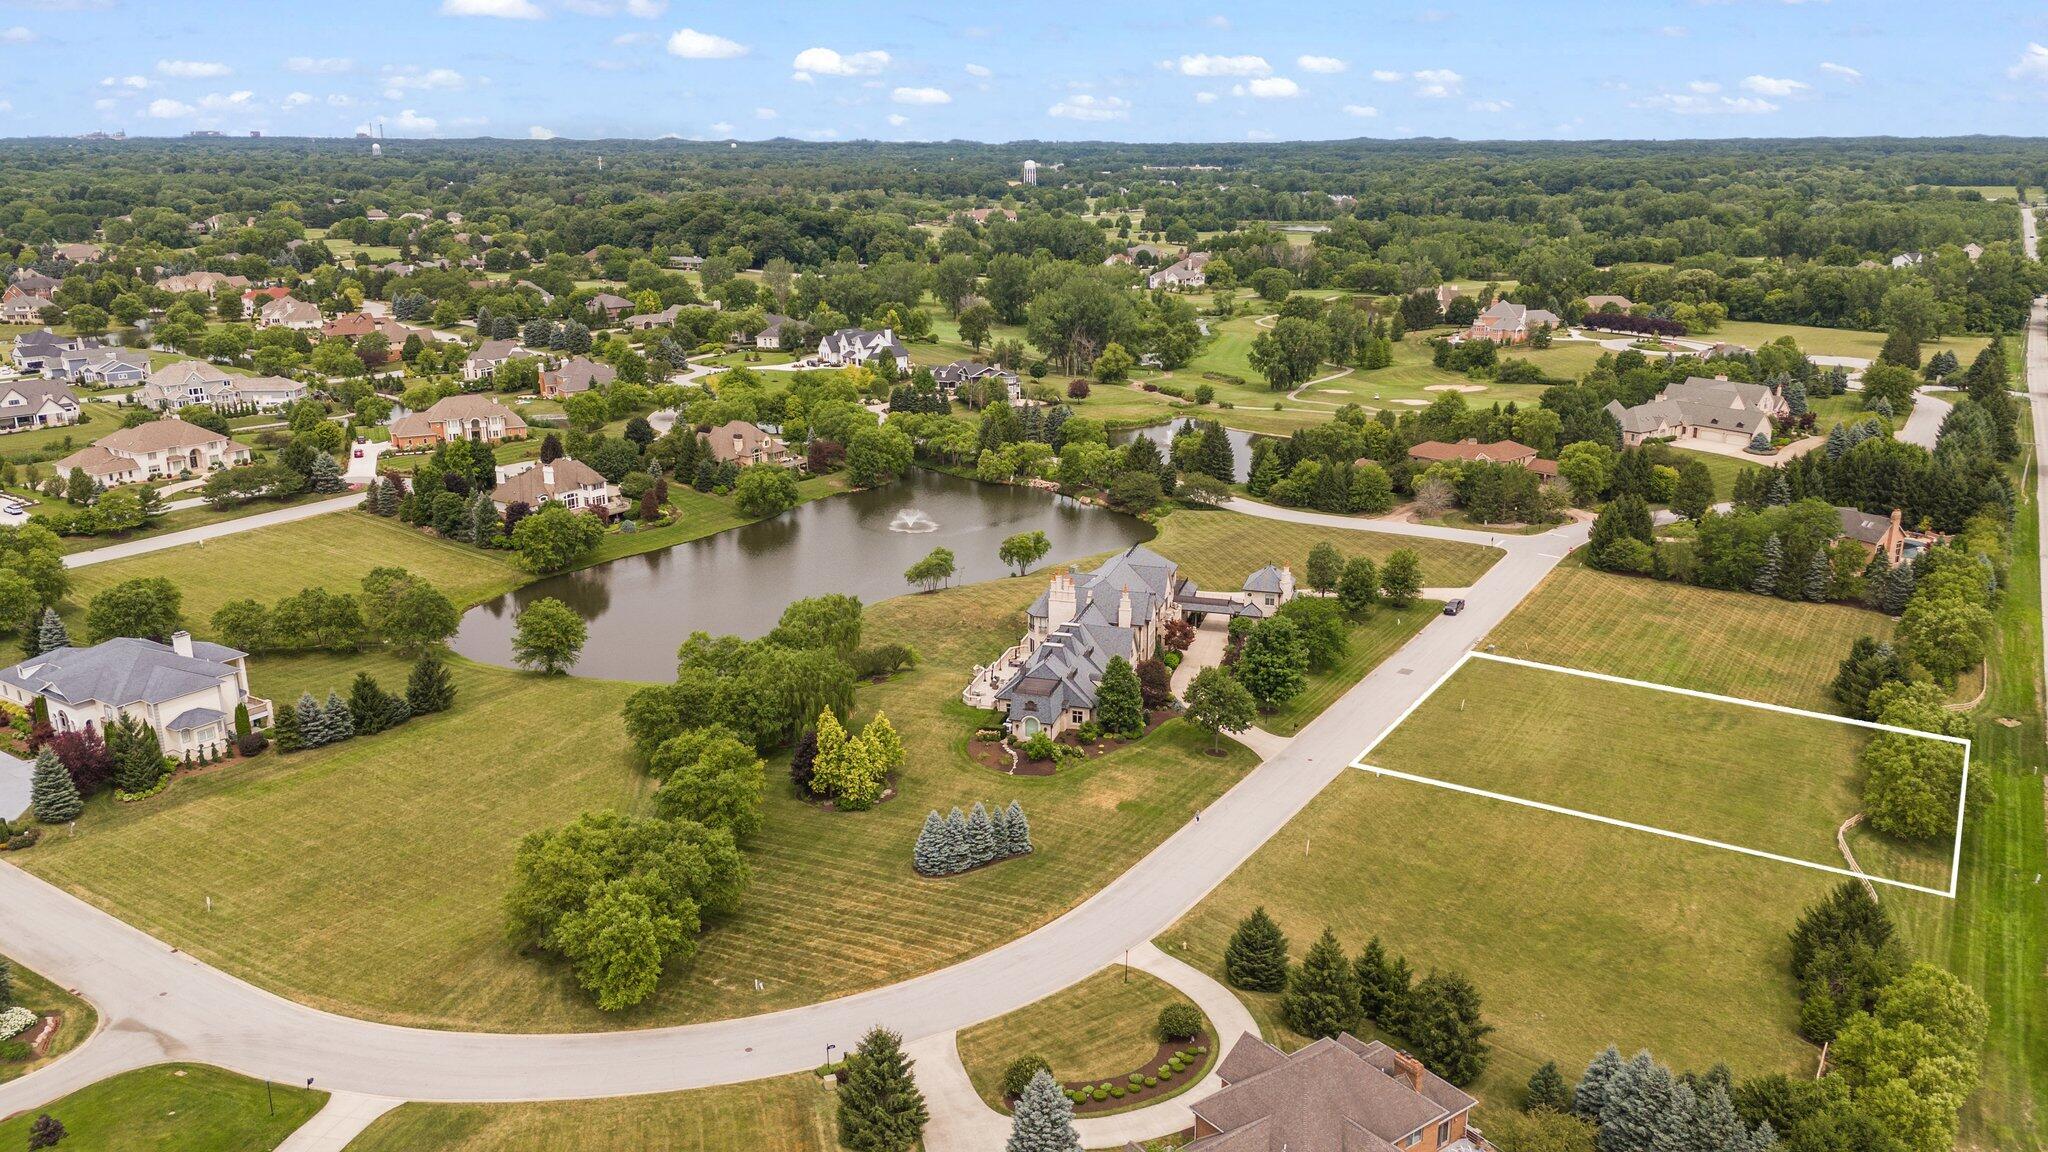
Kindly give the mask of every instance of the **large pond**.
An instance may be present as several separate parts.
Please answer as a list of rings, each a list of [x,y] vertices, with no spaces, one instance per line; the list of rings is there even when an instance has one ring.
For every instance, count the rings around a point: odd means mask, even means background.
[[[957,559],[956,585],[1008,575],[996,552],[1004,537],[1042,529],[1053,545],[1043,565],[1110,551],[1149,539],[1154,531],[1140,520],[1032,489],[979,483],[943,474],[920,471],[892,486],[814,500],[784,515],[655,552],[629,557],[531,584],[468,610],[452,646],[458,653],[477,660],[510,667],[514,614],[540,597],[557,597],[589,621],[589,638],[575,671],[585,676],[644,681],[671,681],[678,645],[693,631],[756,637],[767,634],[792,600],[830,593],[852,593],[868,604],[914,591],[902,572],[937,546],[952,549]]]
[[[1169,423],[1116,431],[1109,436],[1114,445],[1127,444],[1140,437],[1151,440],[1160,448],[1162,455],[1170,455],[1173,437],[1187,422],[1183,420],[1176,420]],[[1226,436],[1232,448],[1234,460],[1235,481],[1241,483],[1249,479],[1251,464],[1253,434],[1226,427]]]

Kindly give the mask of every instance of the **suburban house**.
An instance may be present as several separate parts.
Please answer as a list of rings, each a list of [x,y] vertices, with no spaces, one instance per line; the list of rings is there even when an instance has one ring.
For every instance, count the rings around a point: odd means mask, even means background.
[[[867,365],[886,356],[893,361],[899,372],[908,372],[910,368],[909,354],[890,328],[877,331],[854,328],[836,330],[822,339],[818,351],[818,358],[829,366]]]
[[[693,255],[679,255],[669,257],[668,262],[669,266],[676,269],[686,271],[700,271],[705,257]]]
[[[1918,251],[1907,251],[1891,257],[1888,265],[1894,269],[1901,269],[1918,265],[1924,262],[1925,255]]]
[[[661,311],[628,317],[625,322],[628,329],[634,331],[648,331],[653,329],[672,325],[680,314],[682,306],[678,304],[669,306]]]
[[[275,411],[307,398],[310,393],[306,385],[288,378],[272,376],[234,377],[230,383],[230,403],[248,404],[263,412]]]
[[[121,349],[102,346],[96,341],[83,341],[84,346],[76,349],[55,348],[35,353],[42,374],[48,379],[108,385],[136,383],[149,375],[148,354],[140,350]]]
[[[488,340],[465,359],[463,372],[465,380],[473,382],[487,379],[493,372],[511,359],[528,356],[528,352],[516,339]]]
[[[579,355],[540,372],[539,393],[542,398],[558,399],[608,385],[616,378],[616,370],[611,366]]]
[[[1217,1069],[1224,1087],[1190,1106],[1195,1118],[1191,1139],[1182,1152],[1491,1152],[1494,1148],[1470,1122],[1476,1099],[1425,1069],[1418,1060],[1379,1041],[1364,1042],[1346,1032],[1287,1054],[1249,1033],[1241,1035]]]
[[[491,498],[501,513],[515,503],[523,503],[531,510],[538,510],[543,504],[554,502],[572,510],[590,512],[609,519],[627,511],[627,503],[618,495],[618,490],[588,465],[567,456],[549,462],[536,462],[507,474],[492,491]]]
[[[1973,263],[1979,260],[1985,251],[1982,245],[1972,242],[1964,245],[1962,249],[1968,259]]]
[[[92,243],[77,242],[75,243],[61,243],[54,246],[51,253],[51,259],[68,263],[88,263],[95,262],[103,258],[104,252],[100,246]]]
[[[742,467],[765,463],[785,466],[797,462],[782,439],[747,421],[735,420],[711,429],[703,435],[714,459],[721,463],[732,462]]]
[[[1206,283],[1205,268],[1211,257],[1207,252],[1190,252],[1176,262],[1149,275],[1147,281],[1148,288],[1155,289],[1166,288],[1180,290],[1202,288]]]
[[[782,345],[784,328],[793,322],[791,318],[780,314],[770,313],[764,315],[762,327],[753,334],[753,344],[759,350],[775,351],[781,349]]]
[[[69,425],[77,422],[81,409],[77,396],[64,384],[54,381],[26,378],[0,384],[0,434],[42,427]]]
[[[1054,738],[1094,718],[1098,683],[1112,658],[1120,656],[1135,665],[1157,654],[1169,619],[1200,619],[1212,613],[1263,618],[1294,597],[1293,577],[1286,569],[1262,568],[1247,579],[1243,592],[1206,594],[1180,572],[1176,563],[1136,544],[1087,575],[1069,569],[1053,574],[1046,590],[1028,609],[1026,635],[992,664],[978,667],[961,697],[970,706],[1006,710],[1005,726],[1014,737],[1027,739],[1043,731]]]
[[[374,316],[361,312],[341,314],[328,320],[321,328],[322,338],[342,338],[354,341],[372,334],[383,335],[387,344],[384,363],[401,358],[406,341],[417,334],[423,342],[436,342],[439,338],[429,330],[404,324],[388,318]]]
[[[514,287],[530,290],[538,295],[544,304],[551,305],[555,298],[554,294],[528,280],[523,279],[516,282]]]
[[[1409,451],[1409,460],[1424,466],[1441,462],[1477,462],[1515,464],[1548,478],[1556,475],[1556,462],[1540,459],[1536,449],[1511,440],[1483,443],[1469,438],[1453,443],[1426,441],[1415,444]]]
[[[602,313],[606,322],[617,322],[621,316],[631,311],[635,304],[630,300],[612,293],[600,293],[586,301],[586,308],[593,313]]]
[[[270,701],[250,694],[244,652],[226,646],[195,640],[183,630],[173,633],[168,645],[144,638],[119,637],[84,649],[66,645],[0,670],[0,697],[25,707],[38,697],[46,701],[51,725],[59,731],[103,730],[122,716],[134,717],[154,730],[164,753],[173,756],[223,751],[235,737],[237,708],[245,708],[252,727],[268,727],[273,712]]]
[[[0,322],[25,324],[40,322],[42,311],[53,306],[53,301],[45,296],[23,293],[10,299],[0,300]]]
[[[1746,447],[1759,432],[1769,438],[1775,422],[1789,415],[1789,406],[1782,396],[1766,385],[1731,381],[1724,377],[1688,377],[1684,382],[1668,385],[1654,400],[1625,409],[1618,400],[1610,402],[1606,409],[1620,425],[1625,446],[1634,446],[1649,440],[1700,440],[1739,448]]]
[[[109,433],[94,444],[53,463],[54,472],[64,476],[79,468],[102,485],[111,486],[180,475],[205,473],[251,462],[251,449],[222,435],[171,416]]]
[[[47,372],[49,364],[62,360],[65,353],[90,353],[99,351],[104,347],[99,340],[84,337],[60,336],[46,328],[22,334],[15,339],[10,349],[9,360],[15,369],[22,372]]]
[[[991,379],[1002,382],[1010,399],[1015,399],[1020,383],[1018,375],[1006,369],[969,360],[960,360],[932,369],[933,380],[940,388],[950,393],[956,392],[962,385]]]
[[[220,368],[202,360],[184,360],[174,362],[150,373],[148,383],[134,396],[138,403],[161,410],[175,409],[190,404],[232,406],[233,378]]]
[[[0,296],[22,293],[43,296],[51,296],[60,285],[62,281],[29,268],[19,268],[12,274],[7,289]]]
[[[1596,313],[1607,311],[1626,313],[1630,311],[1634,305],[1627,297],[1619,295],[1590,295],[1584,298],[1585,311],[1589,313]]]
[[[956,212],[953,218],[958,219],[963,217],[978,225],[983,225],[993,216],[999,215],[1007,221],[1014,222],[1018,217],[1016,210],[1005,208],[979,208]]]
[[[318,307],[310,303],[287,296],[275,299],[259,308],[257,312],[257,325],[262,328],[280,327],[305,331],[317,331],[323,326],[324,319]]]
[[[508,439],[521,439],[527,435],[527,425],[520,416],[490,398],[478,395],[456,395],[443,398],[425,411],[401,416],[391,424],[391,442],[396,450],[429,449],[439,443],[465,439],[493,443]]]
[[[1494,303],[1480,312],[1462,338],[1467,340],[1486,339],[1499,343],[1521,343],[1527,341],[1538,328],[1546,326],[1554,328],[1562,324],[1561,319],[1553,313],[1502,300]]]
[[[250,282],[246,277],[203,270],[169,276],[160,279],[154,284],[157,288],[176,294],[202,293],[210,297],[222,289],[246,288]]]
[[[1148,256],[1149,262],[1156,263],[1163,253],[1159,247],[1145,243],[1130,246],[1119,252],[1113,253],[1103,261],[1105,265],[1135,265],[1140,254]]]
[[[246,288],[241,295],[242,305],[242,315],[246,318],[253,316],[265,305],[290,295],[290,290],[282,285]]]
[[[1917,558],[1922,553],[1939,542],[1939,538],[1933,534],[1906,529],[1903,525],[1902,510],[1894,508],[1888,517],[1872,515],[1853,508],[1837,507],[1842,534],[1864,546],[1868,554],[1883,553],[1889,565],[1894,567]]]

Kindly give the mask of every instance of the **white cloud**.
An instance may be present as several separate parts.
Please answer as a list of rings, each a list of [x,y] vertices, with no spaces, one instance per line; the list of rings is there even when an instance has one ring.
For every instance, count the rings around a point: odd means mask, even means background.
[[[891,94],[891,98],[894,103],[912,105],[943,105],[953,102],[950,94],[936,87],[896,87]]]
[[[731,123],[721,121],[710,125],[708,130],[716,137],[728,137],[734,133],[734,127]]]
[[[2017,63],[2008,69],[2007,74],[2009,78],[2041,81],[2048,80],[2048,48],[2039,43],[2030,42]]]
[[[306,56],[296,56],[286,59],[285,66],[288,71],[301,74],[334,74],[345,73],[353,68],[354,61],[346,57],[330,57],[318,58]]]
[[[101,87],[120,87],[138,91],[148,88],[151,82],[147,77],[140,75],[131,75],[123,77],[107,76],[99,82]]]
[[[530,127],[528,131],[528,139],[542,141],[555,139],[557,135],[554,131],[543,126],[536,125]]]
[[[94,100],[93,107],[97,110],[104,112],[112,111],[116,106],[118,102],[113,99],[104,97]]]
[[[34,41],[39,38],[35,32],[24,26],[14,26],[0,29],[0,43],[15,44],[26,44]]]
[[[903,127],[909,123],[909,118],[901,114],[892,114],[886,117],[887,122],[894,127]]]
[[[545,14],[530,0],[443,0],[440,10],[441,14],[452,16],[529,20],[541,19]]]
[[[1238,77],[1265,76],[1272,70],[1264,58],[1256,55],[1216,56],[1197,54],[1181,56],[1175,66],[1182,75],[1201,77],[1231,76]]]
[[[1818,66],[1821,71],[1852,81],[1861,79],[1863,74],[1859,70],[1852,67],[1832,62],[1823,62]]]
[[[666,0],[628,0],[622,5],[609,0],[564,0],[564,7],[578,14],[599,17],[613,17],[621,14],[643,19],[655,19],[662,15],[668,7]]]
[[[1216,14],[1206,18],[1205,22],[1208,26],[1221,30],[1228,30],[1232,25],[1230,20],[1226,15]]]
[[[849,77],[876,75],[891,63],[889,52],[874,50],[843,54],[831,48],[813,47],[798,53],[791,64],[794,70],[806,78],[817,75]]]
[[[217,78],[229,75],[232,70],[224,63],[177,60],[159,60],[156,64],[157,72],[166,76],[182,79]]]
[[[401,131],[414,132],[425,134],[434,132],[438,127],[438,121],[433,118],[421,115],[412,109],[403,109],[392,125]]]
[[[290,92],[284,99],[283,104],[285,108],[297,108],[312,103],[314,99],[311,94],[301,91]]]
[[[1398,82],[1405,78],[1405,74],[1399,71],[1376,69],[1371,72],[1372,79],[1382,83],[1393,83]]]
[[[1276,138],[1275,134],[1269,130],[1259,129],[1248,129],[1245,134],[1246,139],[1252,141],[1269,141]]]
[[[1738,97],[1734,98],[1722,97],[1722,103],[1727,111],[1738,114],[1758,114],[1776,112],[1779,106],[1769,101],[1751,97]]]
[[[1414,72],[1411,77],[1419,84],[1416,90],[1417,95],[1430,98],[1446,98],[1458,95],[1462,89],[1463,77],[1457,72],[1447,69],[1427,69]]]
[[[1513,106],[1512,101],[1495,99],[1476,100],[1467,105],[1470,110],[1477,112],[1497,114],[1511,110]]]
[[[1269,77],[1250,80],[1248,84],[1235,85],[1232,90],[1233,95],[1260,98],[1292,98],[1300,95],[1301,89],[1295,81],[1284,77]]]
[[[764,120],[772,120],[777,118],[778,114],[777,110],[771,107],[764,107],[756,107],[754,114],[757,119]]]
[[[807,130],[803,135],[814,140],[830,140],[838,138],[839,134],[837,130],[827,128]]]
[[[192,105],[169,98],[161,98],[151,102],[146,111],[149,116],[160,119],[171,119],[192,115],[196,110]]]
[[[745,55],[750,51],[747,47],[727,38],[684,27],[672,34],[667,43],[667,50],[671,55],[688,59],[730,59]]]
[[[1741,82],[1742,89],[1764,96],[1779,97],[1794,95],[1809,88],[1805,82],[1787,78],[1776,78],[1759,75],[1750,75]]]
[[[221,111],[245,107],[252,100],[254,93],[249,90],[240,90],[232,92],[208,94],[200,99],[199,107],[211,111]]]
[[[1198,103],[1205,104],[1213,103],[1219,98],[1215,92],[1207,91],[1200,91],[1195,94],[1194,98]]]
[[[1297,58],[1297,65],[1305,71],[1313,73],[1331,74],[1344,72],[1348,66],[1346,62],[1339,58],[1317,55],[1302,55]]]
[[[1696,93],[1661,93],[1629,102],[1631,107],[1665,111],[1680,115],[1749,115],[1770,113],[1778,110],[1778,106],[1770,101],[1748,96],[1738,97],[1705,95]]]
[[[1341,110],[1347,115],[1360,118],[1372,118],[1378,116],[1378,110],[1372,106],[1356,104],[1345,104]]]
[[[398,100],[408,91],[461,90],[467,86],[468,80],[464,75],[446,67],[423,70],[408,68],[393,71],[384,78],[383,94],[387,99]]]
[[[993,70],[983,64],[969,63],[963,67],[966,73],[977,78],[987,79],[993,75]]]
[[[1085,92],[1068,96],[1049,108],[1047,114],[1052,117],[1087,121],[1103,121],[1127,118],[1131,106],[1128,100],[1114,96],[1097,96]]]
[[[1693,81],[1686,86],[1691,93],[1707,95],[1718,93],[1721,89],[1721,85],[1717,82],[1705,81]]]

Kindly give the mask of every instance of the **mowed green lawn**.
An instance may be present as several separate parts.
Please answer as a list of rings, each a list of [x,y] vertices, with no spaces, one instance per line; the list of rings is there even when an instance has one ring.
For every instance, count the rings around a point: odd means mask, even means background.
[[[1855,638],[1866,635],[1889,641],[1896,622],[1878,612],[1838,605],[1817,605],[1600,572],[1584,566],[1582,553],[1559,565],[1531,597],[1492,633],[1488,641],[1503,655],[1821,712],[1836,711],[1828,686]]]
[[[1833,839],[1838,826],[1861,809],[1862,775],[1857,759],[1870,733],[1847,724],[1475,658],[1445,682],[1367,757],[1376,766],[1839,868],[1844,864]],[[1949,845],[1923,847],[1900,844],[1881,868],[1871,860],[1864,867],[1889,879],[1945,889],[1949,870]]]
[[[347,1152],[646,1152],[651,1149],[679,1152],[837,1152],[834,1086],[807,1073],[736,1085],[678,1093],[595,1100],[500,1105],[407,1103],[380,1118],[347,1146]]]
[[[59,1058],[89,1037],[97,1027],[97,1013],[91,1006],[33,971],[0,956],[11,968],[14,991],[14,1003],[42,1014],[59,1013],[60,1021],[43,1058],[18,1062],[0,1061],[0,1083],[19,1077]],[[27,1035],[18,1038],[27,1041]]]
[[[117,406],[103,401],[84,399],[80,421],[72,425],[47,427],[0,435],[0,457],[19,462],[52,460],[92,444],[102,437],[121,428],[123,413]]]
[[[398,565],[433,583],[458,604],[465,604],[510,590],[530,578],[513,565],[510,553],[488,552],[442,540],[400,524],[359,511],[343,511],[73,570],[70,600],[81,607],[97,592],[127,579],[149,576],[169,577],[182,591],[185,620],[202,633],[215,610],[228,601],[251,597],[267,602],[313,585],[337,591],[358,591],[361,577],[377,566]]]
[[[1332,670],[1308,674],[1303,690],[1274,712],[1262,715],[1257,726],[1278,735],[1293,736],[1378,664],[1402,646],[1441,612],[1441,602],[1424,600],[1399,611],[1382,606],[1372,618],[1351,628],[1347,653]]]
[[[1805,355],[1847,356],[1875,359],[1886,337],[1886,332],[1749,321],[1727,321],[1701,339],[1739,344],[1753,349],[1783,336],[1791,336]],[[1920,349],[1924,358],[1944,350],[1952,351],[1966,365],[1989,343],[1987,336],[1952,335],[1944,339],[1923,342]]]
[[[263,1082],[200,1064],[162,1064],[114,1076],[89,1086],[46,1106],[0,1122],[0,1148],[27,1148],[29,1128],[38,1114],[46,1112],[64,1124],[67,1134],[58,1146],[64,1152],[130,1152],[139,1148],[159,1152],[269,1152],[323,1107],[328,1093],[279,1084],[267,1094]]]
[[[1425,586],[1462,587],[1473,583],[1505,553],[1489,546],[1298,524],[1219,510],[1191,509],[1177,511],[1159,523],[1159,534],[1149,547],[1179,562],[1183,572],[1207,590],[1237,590],[1251,570],[1265,564],[1292,565],[1298,580],[1304,577],[1307,554],[1316,543],[1328,541],[1346,559],[1362,555],[1379,563],[1397,549],[1408,548],[1418,554]]]
[[[1000,1082],[1008,1064],[1023,1055],[1044,1057],[1057,1079],[1123,1082],[1132,1071],[1149,1071],[1160,1044],[1154,1030],[1161,1010],[1170,1005],[1193,1003],[1173,987],[1148,974],[1118,964],[1038,1002],[960,1032],[956,1040],[961,1059],[984,1102],[1007,1112]],[[1200,1081],[1202,1072],[1192,1068],[1175,1080],[1182,1090]],[[1212,1059],[1220,1049],[1212,1036],[1209,1042]],[[1215,1029],[1204,1017],[1205,1034]]]

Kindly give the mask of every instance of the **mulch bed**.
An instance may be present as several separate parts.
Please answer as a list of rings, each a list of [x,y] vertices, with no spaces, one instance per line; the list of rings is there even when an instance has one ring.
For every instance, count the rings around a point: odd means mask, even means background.
[[[1205,1033],[1189,1041],[1161,1043],[1151,1059],[1140,1069],[1129,1070],[1120,1076],[1062,1083],[1065,1090],[1074,1091],[1107,1083],[1125,1088],[1125,1095],[1120,1098],[1112,1095],[1099,1102],[1092,1098],[1074,1105],[1074,1112],[1079,1116],[1122,1110],[1147,1104],[1178,1093],[1198,1082],[1206,1072],[1215,1053],[1214,1039]],[[1194,1062],[1170,1079],[1163,1079],[1156,1086],[1132,1090],[1128,1077],[1133,1070],[1153,1077],[1175,1054],[1190,1053]],[[1207,1052],[1197,1055],[1191,1051],[1198,1046],[1206,1046]]]
[[[969,739],[968,756],[981,766],[1006,775],[1043,777],[1055,774],[1056,766],[1053,761],[1032,761],[1019,755],[1014,770],[1003,741],[986,741]],[[1117,737],[1106,737],[1083,745],[1070,731],[1057,741],[1066,748],[1078,751],[1086,758],[1093,759],[1125,746],[1133,741]],[[1145,731],[1147,735],[1173,717],[1171,710],[1160,709],[1148,713]]]

